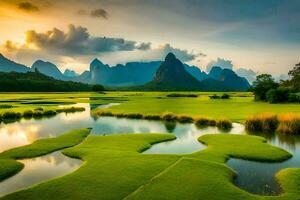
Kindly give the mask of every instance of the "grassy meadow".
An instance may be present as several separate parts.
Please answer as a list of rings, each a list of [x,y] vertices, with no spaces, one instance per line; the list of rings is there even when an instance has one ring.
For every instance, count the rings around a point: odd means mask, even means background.
[[[98,136],[91,135],[79,145],[66,149],[62,152],[68,156],[84,160],[85,164],[78,170],[68,175],[40,184],[28,189],[5,196],[1,199],[13,200],[40,199],[43,193],[43,199],[84,199],[200,199],[229,199],[233,197],[237,200],[276,199],[298,199],[299,195],[297,188],[298,180],[294,181],[299,175],[300,171],[295,169],[289,169],[277,174],[278,180],[282,183],[285,192],[281,195],[276,197],[265,197],[250,194],[238,188],[231,183],[236,173],[226,166],[225,162],[231,157],[270,162],[285,160],[292,156],[288,152],[265,143],[264,139],[256,136],[230,135],[207,135],[200,137],[198,141],[208,145],[208,149],[191,154],[175,155],[146,155],[140,153],[155,143],[176,139],[172,134],[128,134],[124,135]],[[27,151],[28,147],[21,147],[16,150],[12,150],[13,155],[28,157],[21,150]],[[43,149],[51,148],[51,141],[44,141]],[[73,132],[74,136],[82,134],[82,130]],[[60,139],[67,141],[67,137]]]
[[[198,116],[216,119],[228,119],[237,122],[244,122],[247,117],[261,113],[288,113],[293,112],[300,113],[300,108],[299,104],[271,104],[264,102],[255,102],[252,93],[244,92],[235,92],[227,93],[232,97],[229,99],[212,99],[209,97],[215,94],[220,95],[224,93],[208,92],[180,92],[180,94],[195,94],[198,96],[189,95],[193,97],[170,97],[171,92],[115,92],[95,93],[84,92],[80,93],[4,93],[0,94],[0,110],[0,114],[9,111],[23,112],[41,107],[46,110],[56,109],[59,106],[69,106],[75,103],[89,103],[94,104],[117,103],[121,104],[104,110],[119,113],[139,113],[144,115],[161,114],[165,112],[171,112],[180,115],[186,115],[194,117]],[[9,108],[4,107],[9,105],[13,107]]]
[[[67,156],[83,160],[84,164],[77,170],[69,174],[2,197],[3,200],[27,200],[44,199],[64,199],[68,200],[85,199],[104,199],[108,200],[121,199],[158,199],[169,200],[178,199],[241,200],[299,200],[300,169],[284,169],[277,173],[276,177],[284,191],[279,196],[263,196],[251,194],[234,185],[233,180],[238,174],[226,165],[227,159],[234,158],[265,162],[279,162],[284,161],[292,157],[291,153],[267,143],[264,138],[255,136],[227,134],[205,135],[198,138],[198,142],[204,144],[208,147],[203,150],[188,154],[142,154],[142,152],[149,148],[154,144],[167,141],[175,140],[176,136],[172,134],[143,134],[89,135],[90,129],[72,130],[56,138],[42,139],[28,145],[15,148],[0,153],[0,181],[5,179],[19,172],[24,167],[17,159],[33,158],[60,150]],[[56,111],[73,106],[77,107],[76,103],[85,103],[97,105],[116,103],[121,104],[104,109],[97,108],[90,113],[96,115],[100,112],[113,113],[118,113],[119,117],[125,117],[161,120],[194,123],[199,125],[222,126],[231,126],[230,121],[243,123],[251,116],[263,113],[273,113],[272,116],[281,116],[285,113],[300,113],[300,104],[271,104],[263,102],[255,102],[252,93],[244,92],[230,92],[230,99],[221,99],[224,93],[198,92],[181,92],[174,95],[170,92],[112,92],[98,93],[83,92],[75,93],[0,93],[0,116],[4,116],[8,112],[17,112],[24,113],[29,110]],[[277,117],[284,122],[288,118]],[[221,98],[210,98],[215,94]],[[281,129],[286,128],[286,124],[282,124]],[[260,127],[265,127],[267,123],[263,123]],[[280,126],[276,123],[276,128]]]

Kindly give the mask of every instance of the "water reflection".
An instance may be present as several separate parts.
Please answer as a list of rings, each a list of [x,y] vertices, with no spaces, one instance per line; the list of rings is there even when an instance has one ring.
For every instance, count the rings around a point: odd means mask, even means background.
[[[56,152],[51,154],[44,156],[32,159],[20,160],[25,166],[21,172],[10,178],[5,180],[0,183],[0,196],[2,196],[9,193],[14,192],[18,190],[27,188],[35,184],[37,184],[47,180],[67,174],[73,171],[78,168],[82,163],[82,161],[77,159],[73,159],[65,156],[59,152]]]
[[[100,105],[78,104],[75,106],[85,107],[87,111],[79,113],[68,113],[70,114],[61,113],[51,118],[44,118],[40,120],[31,119],[13,123],[0,125],[0,152],[11,148],[24,145],[29,144],[40,138],[44,138],[53,137],[72,129],[77,129],[81,128],[92,127],[92,133],[102,135],[136,133],[171,133],[176,135],[177,139],[172,141],[157,144],[143,153],[148,154],[171,153],[190,153],[206,147],[197,141],[198,137],[205,134],[212,134],[225,133],[214,127],[208,127],[201,129],[192,124],[165,123],[158,121],[153,121],[115,118],[111,117],[102,117],[97,119],[90,117],[90,112],[92,108],[101,106],[105,107],[119,105],[114,103],[106,105]],[[281,191],[273,175],[281,169],[289,167],[300,167],[300,137],[296,136],[279,134],[268,134],[264,135],[258,134],[254,134],[265,137],[269,143],[287,150],[293,154],[293,158],[281,163],[262,163],[249,161],[245,161],[237,159],[230,159],[228,165],[238,172],[238,176],[235,182],[238,186],[250,192],[262,194],[275,194]],[[233,129],[224,134],[244,134],[244,126],[240,124],[234,124]],[[39,177],[47,176],[49,170],[41,170]],[[26,182],[27,179],[25,175],[27,172],[22,171],[24,174],[23,182]],[[32,178],[28,178],[29,186],[31,183]],[[0,185],[2,192],[7,190]],[[37,167],[42,169],[45,167]]]
[[[282,191],[274,175],[282,169],[287,168],[300,168],[300,137],[295,135],[275,134],[260,134],[256,133],[255,135],[261,136],[265,136],[270,144],[280,147],[288,151],[293,154],[293,157],[286,161],[277,163],[267,163],[261,162],[249,161],[238,159],[231,159],[226,163],[237,172],[238,176],[235,180],[235,184],[241,188],[255,194],[274,195],[281,193]]]

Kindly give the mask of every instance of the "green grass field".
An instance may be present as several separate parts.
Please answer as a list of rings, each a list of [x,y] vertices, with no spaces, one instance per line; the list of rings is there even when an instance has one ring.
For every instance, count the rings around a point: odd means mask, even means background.
[[[233,184],[233,179],[236,173],[225,164],[229,158],[238,158],[250,160],[269,162],[279,162],[290,158],[291,154],[281,149],[267,144],[263,138],[254,136],[230,135],[205,135],[199,138],[199,142],[206,144],[209,147],[204,150],[190,154],[180,155],[141,154],[145,149],[150,148],[152,144],[175,139],[175,135],[167,134],[133,134],[104,136],[88,135],[90,131],[86,129],[71,132],[56,138],[45,139],[37,141],[33,144],[9,150],[0,154],[0,181],[17,173],[24,167],[16,159],[37,157],[62,149],[65,155],[83,160],[84,164],[76,171],[68,175],[35,186],[29,189],[10,194],[2,198],[12,200],[27,200],[43,199],[115,199],[181,199],[226,200],[230,199],[241,200],[263,199],[286,200],[298,200],[300,195],[299,189],[300,181],[300,169],[286,169],[279,172],[276,176],[284,191],[280,196],[264,196],[254,195],[240,189]],[[255,102],[252,93],[230,93],[231,99],[217,99],[213,100],[208,97],[216,93],[192,92],[183,94],[197,94],[199,97],[167,97],[168,92],[107,92],[105,93],[18,93],[0,94],[0,114],[10,111],[22,112],[39,108],[46,110],[56,109],[60,106],[68,106],[77,103],[102,104],[111,103],[119,103],[121,104],[104,110],[119,113],[161,114],[168,111],[180,115],[185,115],[194,117],[199,116],[215,119],[229,119],[233,121],[242,122],[250,115],[267,112],[278,113],[300,112],[300,104],[272,104],[261,102]]]
[[[108,109],[114,112],[151,114],[160,114],[167,111],[176,113],[177,114],[185,114],[191,116],[201,116],[211,118],[222,118],[229,119],[233,121],[243,122],[248,116],[264,112],[281,113],[295,112],[300,113],[300,104],[271,104],[263,102],[255,102],[252,93],[243,92],[229,93],[232,96],[231,99],[223,100],[219,99],[211,100],[208,96],[219,93],[203,92],[190,92],[192,93],[184,92],[190,94],[198,94],[197,98],[188,97],[182,98],[166,96],[172,92],[106,92],[105,94],[97,93],[86,93],[18,93],[0,94],[0,107],[3,105],[8,104],[13,106],[13,108],[5,109],[0,109],[0,114],[8,110],[17,111],[23,111],[40,107],[47,109],[57,108],[58,105],[63,105],[75,103],[86,103],[99,104],[116,102],[121,103],[119,106],[115,106]]]
[[[179,155],[146,155],[140,153],[155,143],[175,139],[172,134],[128,134],[124,135],[98,136],[90,135],[80,145],[64,150],[64,154],[72,157],[79,158],[85,161],[84,165],[76,171],[68,175],[40,184],[28,189],[5,196],[1,199],[22,200],[29,200],[41,199],[41,195],[45,199],[144,199],[207,199],[224,200],[233,199],[237,200],[268,199],[298,199],[300,194],[298,189],[300,170],[296,169],[289,169],[281,171],[277,176],[285,191],[282,195],[275,197],[265,197],[250,194],[236,187],[231,183],[236,173],[225,165],[225,161],[230,157],[271,162],[284,160],[291,156],[288,152],[265,143],[265,139],[254,136],[230,135],[207,135],[200,137],[199,142],[207,143],[208,149],[191,154]],[[27,147],[22,147],[11,151],[13,155],[27,156]],[[51,142],[45,142],[43,147],[51,146]],[[229,145],[230,142],[237,145]]]

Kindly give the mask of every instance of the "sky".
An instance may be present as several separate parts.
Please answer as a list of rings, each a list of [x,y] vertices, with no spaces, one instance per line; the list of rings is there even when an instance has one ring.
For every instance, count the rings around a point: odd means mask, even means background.
[[[178,58],[189,64],[197,66],[203,70],[210,69],[212,65],[221,65],[225,68],[246,69],[261,73],[270,73],[274,75],[286,74],[294,65],[300,61],[300,0],[294,0],[155,0],[63,0],[0,0],[0,52],[9,58],[30,66],[37,59],[53,62],[63,71],[67,68],[72,69],[80,73],[89,69],[89,64],[95,57],[111,65],[133,61],[163,60],[165,55],[169,52],[175,53]]]

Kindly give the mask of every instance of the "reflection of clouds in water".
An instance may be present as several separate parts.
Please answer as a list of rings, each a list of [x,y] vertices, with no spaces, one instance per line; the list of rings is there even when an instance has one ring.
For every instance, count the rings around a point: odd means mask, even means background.
[[[11,148],[24,145],[29,144],[36,140],[37,139],[39,130],[37,126],[32,125],[24,127],[17,124],[7,124],[9,125],[1,126],[0,131],[0,152]]]
[[[206,127],[201,129],[197,128],[194,124],[177,124],[173,132],[174,136],[175,134],[177,138],[178,139],[170,141],[153,145],[152,147],[144,152],[145,154],[149,154],[172,153],[189,153],[197,151],[206,148],[206,146],[197,141],[197,138],[201,136],[201,135],[210,134],[218,134],[223,132],[216,127]],[[244,132],[244,129],[242,125],[238,124],[233,124],[233,129],[228,133],[233,133],[240,134]]]
[[[103,134],[124,133],[165,133],[167,132],[165,127],[163,123],[154,121],[138,120],[136,120],[121,118],[120,119],[112,117],[100,117],[93,126],[93,128],[92,132],[98,134]]]
[[[22,189],[26,188],[32,185],[60,176],[67,174],[76,169],[82,164],[82,161],[75,159],[70,158],[63,155],[59,152],[56,152],[51,154],[37,158],[31,159],[21,160],[19,161],[25,164],[25,168],[21,172],[14,176],[1,182],[0,183],[0,196],[6,194]]]

